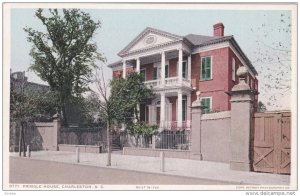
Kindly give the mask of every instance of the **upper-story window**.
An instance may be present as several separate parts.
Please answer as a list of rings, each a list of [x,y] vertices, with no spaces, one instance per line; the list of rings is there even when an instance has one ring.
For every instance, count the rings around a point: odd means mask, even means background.
[[[235,80],[236,74],[235,76],[236,68],[235,60],[236,59],[232,58],[232,80],[235,81]]]
[[[201,69],[200,80],[208,80],[212,79],[212,57],[210,56],[208,57],[202,57],[201,60]]]
[[[153,70],[153,74],[152,76],[153,80],[156,80],[161,78],[161,66],[157,64],[158,65],[154,65]],[[169,76],[169,64],[166,64],[165,67],[165,78],[168,78]]]
[[[187,77],[187,61],[182,61],[182,77],[186,79]],[[179,69],[178,62],[177,63],[177,71]]]

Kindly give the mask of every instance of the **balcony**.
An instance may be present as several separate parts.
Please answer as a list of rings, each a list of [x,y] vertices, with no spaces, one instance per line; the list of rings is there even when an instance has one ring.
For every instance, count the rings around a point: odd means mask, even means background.
[[[188,80],[184,78],[182,78],[182,82],[180,85],[179,81],[179,77],[168,77],[170,78],[165,78],[165,84],[163,87],[162,83],[162,79],[152,80],[145,81],[144,84],[149,88],[151,88],[152,87],[153,89],[167,87],[186,87],[191,88],[191,82]]]

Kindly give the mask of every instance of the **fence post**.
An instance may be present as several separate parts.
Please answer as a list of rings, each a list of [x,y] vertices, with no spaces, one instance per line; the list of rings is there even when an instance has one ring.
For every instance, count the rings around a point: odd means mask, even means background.
[[[58,146],[60,138],[60,136],[61,122],[60,117],[58,113],[57,113],[52,117],[54,118],[53,123],[53,148],[55,149],[52,149],[57,151],[59,150]]]
[[[191,146],[191,158],[197,160],[201,160],[203,159],[201,149],[201,120],[202,110],[203,108],[201,104],[200,96],[201,92],[199,91],[197,91],[197,98],[192,104],[192,114],[191,112],[192,118],[192,126],[191,141],[192,139]]]
[[[156,147],[156,135],[152,135],[152,149],[155,149]]]
[[[253,97],[257,92],[250,89],[249,85],[245,81],[247,74],[248,76],[248,71],[246,67],[243,66],[238,69],[236,74],[239,76],[239,84],[235,85],[230,92],[227,93],[231,96],[231,120],[230,143],[230,168],[234,170],[251,171],[252,163],[251,151],[252,135],[252,127]]]
[[[79,163],[80,161],[80,151],[79,147],[76,147],[76,162]]]
[[[163,173],[165,170],[165,156],[163,151],[161,151],[160,154],[160,169]]]
[[[32,157],[31,156],[31,154],[30,145],[27,145],[27,150],[28,158]]]

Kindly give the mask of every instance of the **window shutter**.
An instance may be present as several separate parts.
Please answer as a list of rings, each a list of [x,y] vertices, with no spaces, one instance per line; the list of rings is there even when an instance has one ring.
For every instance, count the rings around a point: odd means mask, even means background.
[[[205,58],[202,58],[201,66],[202,64],[201,69],[201,79],[204,80],[206,79],[205,74],[205,62],[206,64]]]
[[[185,121],[186,121],[186,100],[182,100],[182,120]]]
[[[183,62],[182,67],[182,77],[185,78],[186,78],[186,62]]]
[[[210,98],[204,98],[201,100],[201,104],[206,107],[204,108],[203,113],[209,113],[210,111],[211,102],[210,104]]]
[[[165,78],[168,78],[169,76],[169,65],[165,65]]]
[[[211,79],[211,57],[204,57],[206,58],[202,58],[202,61],[201,65],[202,63],[201,70],[202,68],[201,73],[201,80],[207,80]]]
[[[207,57],[206,68],[206,79],[211,79],[211,57]]]

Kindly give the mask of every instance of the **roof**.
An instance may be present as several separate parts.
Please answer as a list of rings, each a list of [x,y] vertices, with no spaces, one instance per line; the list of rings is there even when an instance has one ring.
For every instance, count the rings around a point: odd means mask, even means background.
[[[112,63],[108,65],[107,66],[111,68],[118,66],[122,64],[122,60],[118,60],[118,61]]]
[[[256,70],[249,59],[247,57],[238,44],[235,39],[233,35],[227,36],[208,36],[193,34],[189,34],[185,36],[181,36],[173,34],[153,28],[149,27],[148,27],[143,31],[133,40],[123,49],[118,53],[119,55],[126,51],[127,50],[140,40],[146,33],[150,32],[154,32],[180,40],[187,41],[190,46],[194,47],[198,47],[210,45],[220,43],[227,41],[229,41],[232,45],[238,52],[249,67],[252,72],[256,75],[258,74]],[[121,60],[115,62],[108,65],[108,67],[112,68],[118,66],[122,64]]]
[[[189,41],[195,46],[199,45],[205,42],[220,38],[221,37],[206,36],[193,34],[189,34],[183,37],[185,38]]]

